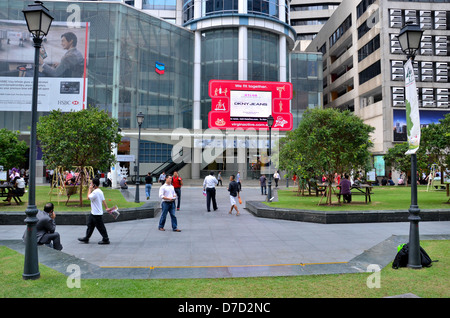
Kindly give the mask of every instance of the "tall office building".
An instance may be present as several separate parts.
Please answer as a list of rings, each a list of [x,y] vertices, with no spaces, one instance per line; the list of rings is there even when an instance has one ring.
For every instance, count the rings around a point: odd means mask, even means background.
[[[404,73],[403,66],[407,56],[402,52],[397,37],[402,26],[408,22],[417,23],[424,31],[421,44],[414,61],[414,69],[418,91],[421,125],[426,125],[432,122],[436,122],[450,112],[449,72],[450,68],[450,2],[443,0],[417,0],[413,2],[396,0],[344,0],[308,47],[306,51],[323,53],[323,106],[351,110],[368,124],[376,128],[371,138],[374,142],[373,153],[379,160],[395,142],[406,142],[406,121],[404,97]]]
[[[310,43],[340,4],[342,0],[292,0],[290,3],[290,22],[297,34],[297,38],[296,51],[304,51]]]

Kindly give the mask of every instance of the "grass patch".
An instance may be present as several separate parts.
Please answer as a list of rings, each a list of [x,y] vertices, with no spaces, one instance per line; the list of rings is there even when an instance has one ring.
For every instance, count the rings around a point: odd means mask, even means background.
[[[43,209],[44,205],[48,202],[54,203],[56,212],[67,212],[90,211],[90,202],[87,198],[87,189],[83,191],[82,195],[83,201],[83,206],[80,208],[79,201],[79,193],[72,195],[67,206],[65,204],[68,197],[64,194],[58,195],[58,189],[53,189],[52,193],[50,193],[50,186],[36,186],[36,204],[39,209]],[[105,196],[108,207],[116,205],[120,208],[133,208],[142,206],[145,202],[136,203],[134,202],[128,202],[121,193],[119,189],[105,188],[101,188]],[[12,200],[10,205],[6,206],[0,203],[0,211],[7,211],[16,212],[24,211],[27,207],[28,197],[28,193],[27,193],[21,198],[22,204],[18,205]]]
[[[358,211],[359,210],[408,210],[411,203],[411,188],[402,186],[379,186],[373,188],[373,193],[371,196],[371,201],[366,204],[364,195],[352,196],[352,202],[338,205],[338,201],[336,195],[333,196],[333,205],[330,206],[326,205],[326,198],[323,198],[321,205],[318,205],[322,196],[320,194],[317,198],[314,194],[310,196],[306,195],[301,197],[295,189],[278,190],[278,202],[264,202],[267,206],[278,208],[304,209],[311,210],[333,211],[348,210]],[[449,199],[446,195],[446,191],[427,191],[427,186],[418,186],[418,204],[420,209],[450,209]]]
[[[421,245],[433,259],[440,260],[430,267],[417,270],[407,268],[393,269],[390,264],[383,269],[380,274],[381,288],[368,288],[366,283],[371,273],[320,275],[285,277],[227,278],[217,279],[123,279],[119,280],[109,279],[91,279],[81,280],[81,288],[68,288],[66,282],[66,276],[40,264],[41,279],[33,281],[22,279],[24,255],[0,245],[0,298],[118,298],[260,298],[378,298],[408,293],[412,293],[420,297],[429,298],[448,298],[450,294],[450,241],[435,240],[437,241],[422,241]]]

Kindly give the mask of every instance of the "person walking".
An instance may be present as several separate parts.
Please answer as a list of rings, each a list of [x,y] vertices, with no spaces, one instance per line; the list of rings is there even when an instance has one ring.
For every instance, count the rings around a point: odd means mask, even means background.
[[[235,177],[236,176],[232,175],[230,177],[230,182],[228,188],[229,193],[230,191],[230,201],[231,207],[229,213],[230,214],[232,214],[233,208],[236,210],[236,215],[238,216],[240,215],[239,211],[237,207],[236,198],[240,198],[239,191],[239,187],[236,181],[235,182]]]
[[[242,191],[241,183],[240,178],[240,172],[239,170],[236,176],[236,182],[237,182],[239,186],[239,190]]]
[[[161,183],[161,185],[164,185],[165,184],[166,176],[165,171],[163,171],[160,175],[158,179],[159,183]]]
[[[211,201],[215,212],[218,209],[216,201],[216,190],[215,188],[218,183],[217,179],[214,176],[214,172],[210,172],[209,176],[205,177],[203,185],[203,190],[206,191],[207,201],[207,212],[210,212],[210,209]]]
[[[276,171],[273,176],[274,177],[275,185],[276,189],[278,186],[278,182],[280,178],[279,172],[277,171]]]
[[[261,195],[267,195],[266,177],[265,175],[261,175],[260,180],[261,191]]]
[[[178,171],[175,171],[172,180],[172,184],[174,188],[175,192],[177,196],[177,211],[181,210],[180,209],[181,192],[181,188],[183,184],[183,181],[181,177],[179,177]]]
[[[220,172],[219,170],[217,179],[218,181],[218,185],[222,186],[222,181],[221,170]]]
[[[172,176],[166,175],[165,183],[160,187],[159,192],[159,197],[162,201],[161,203],[162,211],[158,227],[159,231],[165,231],[164,226],[166,221],[167,213],[170,213],[171,220],[172,226],[172,230],[175,232],[181,232],[177,225],[177,219],[175,215],[175,204],[176,194],[174,188],[172,184]]]
[[[145,191],[147,199],[148,200],[150,199],[151,191],[153,180],[152,174],[149,171],[147,175],[145,178]]]
[[[101,181],[97,178],[93,178],[88,191],[87,197],[91,204],[91,212],[88,220],[86,234],[84,238],[78,238],[79,242],[88,243],[91,236],[95,228],[99,231],[103,239],[97,243],[100,244],[110,244],[110,242],[106,228],[103,221],[103,213],[102,204],[108,212],[109,210],[104,195],[102,191],[99,187]]]

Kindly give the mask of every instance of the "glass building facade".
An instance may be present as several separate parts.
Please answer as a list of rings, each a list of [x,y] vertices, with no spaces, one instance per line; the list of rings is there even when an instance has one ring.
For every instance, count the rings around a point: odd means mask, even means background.
[[[156,128],[173,129],[177,127],[192,128],[192,76],[193,54],[193,33],[187,30],[119,3],[85,2],[48,2],[44,3],[55,18],[53,25],[67,22],[74,13],[81,23],[88,23],[87,90],[86,107],[100,107],[118,119],[121,129],[136,128],[136,114],[142,111],[146,116],[142,128]],[[0,127],[13,130],[28,131],[31,121],[31,112],[0,111]],[[7,0],[0,0],[0,20],[24,21],[22,11],[30,2]],[[1,54],[3,68],[14,60],[14,55]],[[164,76],[155,72],[155,62],[163,63],[165,67]],[[6,76],[16,77],[16,73],[10,73]],[[2,39],[3,44],[8,40]],[[46,115],[42,111],[39,115]]]
[[[82,36],[85,50],[85,66],[86,90],[84,107],[97,107],[105,110],[113,117],[118,119],[127,148],[118,149],[120,154],[136,154],[139,146],[141,174],[153,171],[163,163],[170,160],[172,150],[177,141],[171,141],[171,133],[177,128],[184,128],[191,131],[208,128],[208,113],[211,109],[211,100],[207,93],[209,80],[290,81],[294,86],[294,96],[291,103],[295,129],[305,109],[321,106],[322,79],[322,65],[321,54],[307,53],[291,53],[295,40],[295,32],[285,21],[289,13],[286,1],[271,0],[265,1],[247,1],[246,11],[238,7],[238,1],[202,1],[195,5],[201,5],[200,16],[194,16],[194,1],[184,0],[182,8],[186,24],[181,27],[121,3],[95,1],[91,2],[48,1],[44,4],[55,17],[49,35],[53,33],[59,47],[59,28],[68,28]],[[0,39],[4,49],[9,45],[7,25],[25,23],[22,11],[31,1],[0,0]],[[31,122],[31,111],[0,108],[0,128],[19,130],[26,140]],[[15,71],[14,51],[0,50],[0,79],[7,77],[16,78],[22,75]],[[140,111],[145,115],[142,140],[138,146],[136,116]],[[204,164],[192,170],[191,178],[200,177],[209,166]],[[143,0],[143,7],[154,9],[163,2]],[[225,166],[220,169],[234,171],[238,169],[245,172],[246,166]],[[59,108],[56,98],[48,103],[53,110]],[[164,5],[174,7],[176,2],[167,0]],[[48,111],[39,111],[39,116],[46,115]],[[39,84],[45,81],[43,73]],[[32,47],[26,46],[28,51],[33,52]],[[134,168],[130,162],[129,171]],[[22,63],[33,63],[29,60]]]

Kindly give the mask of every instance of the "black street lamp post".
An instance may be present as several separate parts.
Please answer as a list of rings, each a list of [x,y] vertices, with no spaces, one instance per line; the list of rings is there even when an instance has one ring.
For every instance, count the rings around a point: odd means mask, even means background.
[[[271,202],[272,198],[272,193],[271,189],[272,181],[272,176],[270,168],[271,166],[271,149],[272,145],[271,138],[271,131],[274,121],[274,119],[271,114],[268,118],[267,116],[267,122],[269,130],[269,143],[268,147],[269,165],[269,173],[268,188],[268,192],[267,201],[270,202]]]
[[[421,219],[419,215],[420,211],[417,201],[417,157],[414,152],[411,156],[411,204],[409,210],[409,215],[408,219],[410,222],[410,227],[408,251],[408,262],[407,266],[414,269],[418,269],[422,268],[421,262],[420,249],[419,226],[419,222]],[[406,54],[408,59],[414,60],[417,51],[420,47],[421,40],[423,32],[418,25],[409,23],[402,27],[398,37],[402,50]]]
[[[29,32],[33,34],[33,45],[35,49],[32,94],[32,116],[30,140],[29,169],[29,188],[28,190],[29,196],[27,208],[25,212],[27,217],[24,221],[27,225],[27,233],[25,237],[25,255],[23,279],[38,279],[40,276],[38,261],[36,230],[36,224],[38,220],[36,216],[38,212],[35,201],[36,163],[36,134],[37,112],[38,88],[39,54],[43,37],[48,33],[53,18],[49,11],[43,5],[41,1],[35,1],[35,3],[30,5],[23,11]]]
[[[136,174],[136,188],[135,199],[135,203],[139,203],[140,202],[139,191],[140,180],[139,177],[139,163],[140,149],[141,131],[141,127],[144,120],[144,116],[142,112],[138,112],[140,113],[136,116],[138,125],[139,126],[138,145],[137,158],[136,163],[137,161]]]

